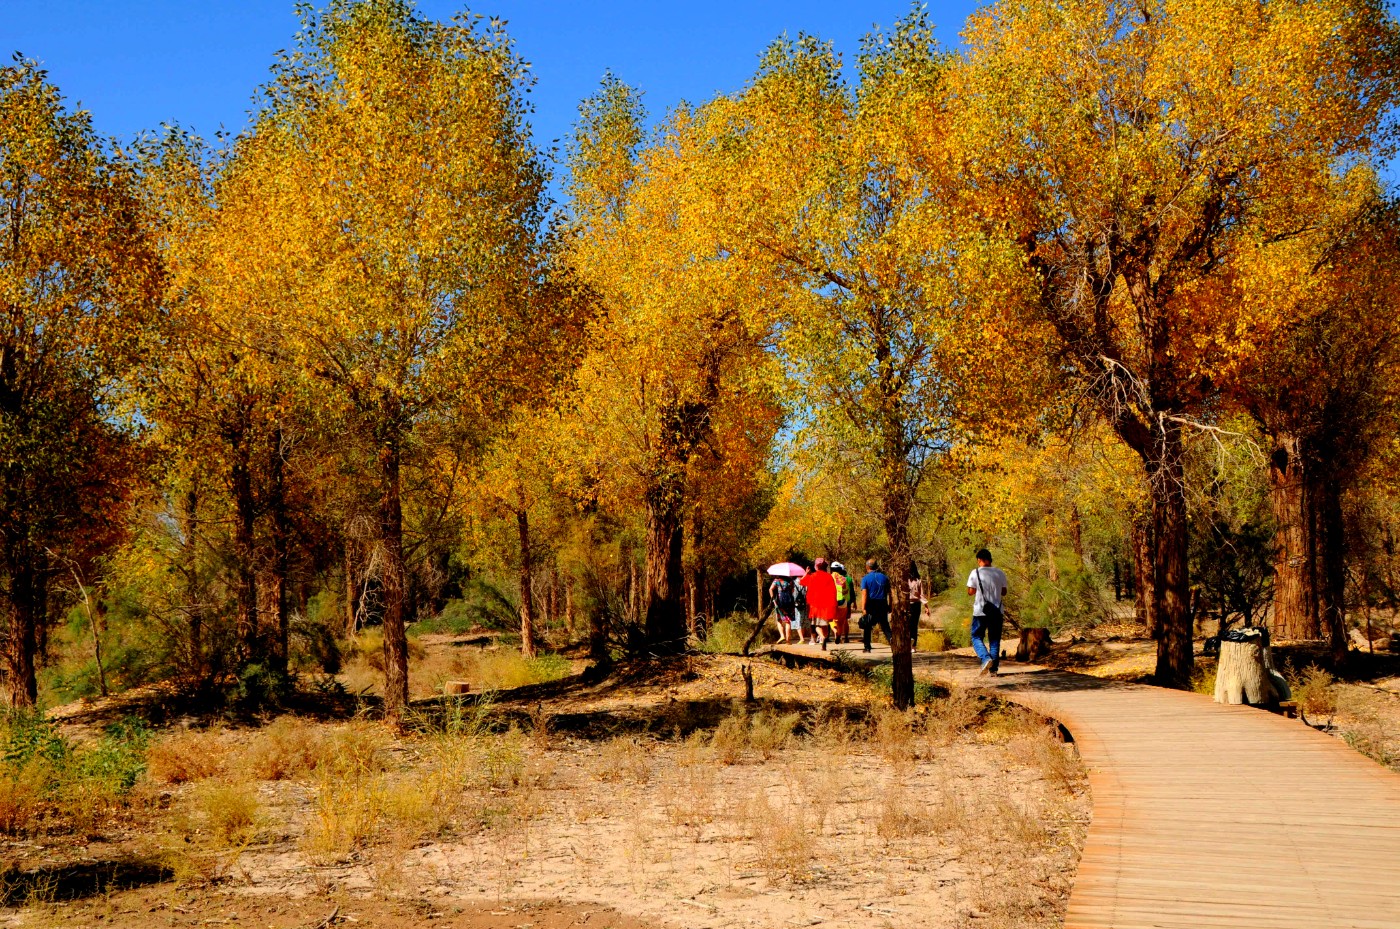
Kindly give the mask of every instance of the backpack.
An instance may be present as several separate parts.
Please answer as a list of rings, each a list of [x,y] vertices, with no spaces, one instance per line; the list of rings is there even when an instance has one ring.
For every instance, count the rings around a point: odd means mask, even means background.
[[[784,612],[789,613],[795,608],[796,602],[792,580],[784,580],[779,583],[776,595],[776,602],[779,609]]]

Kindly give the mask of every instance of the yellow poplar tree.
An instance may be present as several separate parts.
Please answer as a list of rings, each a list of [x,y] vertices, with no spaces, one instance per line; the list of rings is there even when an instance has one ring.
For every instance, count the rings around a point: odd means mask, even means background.
[[[528,358],[536,330],[551,325],[548,313],[525,311],[535,271],[544,177],[524,125],[523,66],[498,24],[483,27],[475,16],[442,23],[416,17],[408,4],[389,0],[337,0],[322,12],[308,12],[295,49],[276,66],[252,134],[240,141],[219,189],[220,209],[234,213],[245,238],[244,252],[224,259],[239,262],[251,277],[249,313],[275,336],[275,352],[312,379],[321,401],[351,425],[351,434],[367,451],[379,500],[374,521],[384,605],[385,707],[390,720],[401,719],[407,699],[404,470],[423,454],[424,423],[453,420],[460,438],[490,427],[534,382]]]
[[[736,262],[717,235],[716,220],[722,205],[714,193],[724,169],[711,148],[705,110],[678,109],[652,145],[645,145],[639,94],[610,77],[597,95],[584,104],[572,154],[569,191],[573,202],[566,253],[576,275],[598,300],[598,316],[587,337],[590,352],[579,369],[575,402],[579,453],[590,462],[595,479],[610,487],[613,500],[639,499],[645,512],[646,590],[643,625],[647,648],[660,653],[684,649],[688,633],[684,600],[685,519],[693,502],[695,458],[714,450],[715,424],[724,407],[763,402],[769,391],[771,359],[764,351],[765,327],[783,291]]]
[[[4,634],[5,698],[11,706],[32,706],[37,698],[35,660],[40,635],[48,617],[50,580],[103,550],[124,526],[123,506],[134,477],[134,453],[126,423],[125,381],[157,319],[162,277],[156,251],[146,229],[134,165],[98,140],[86,112],[67,109],[58,90],[32,61],[20,60],[0,68],[0,529],[0,619]]]
[[[1238,243],[1253,235],[1289,237],[1311,222],[1306,206],[1340,161],[1370,157],[1395,94],[1397,33],[1384,5],[1372,0],[1287,0],[1262,4],[1248,0],[1156,0],[1147,4],[1104,0],[1075,0],[1058,4],[999,3],[971,17],[965,35],[969,49],[949,77],[959,115],[955,144],[964,154],[962,173],[984,227],[1019,243],[1036,289],[1028,319],[1054,327],[1057,357],[1144,465],[1151,490],[1154,576],[1148,579],[1158,620],[1157,678],[1164,684],[1187,686],[1193,666],[1183,437],[1216,391],[1208,374],[1237,319],[1237,304],[1219,298],[1212,286]]]
[[[917,11],[890,31],[869,36],[859,58],[859,87],[846,85],[830,47],[810,38],[774,44],[748,90],[723,104],[733,139],[734,175],[743,179],[733,192],[734,237],[751,259],[803,289],[805,296],[781,321],[781,350],[814,426],[867,457],[877,475],[875,498],[863,504],[878,510],[889,552],[894,701],[903,709],[913,700],[912,643],[906,592],[912,560],[910,526],[920,486],[932,465],[955,444],[997,426],[1010,416],[1006,401],[1032,392],[1025,384],[1035,367],[999,364],[1012,333],[983,295],[1015,284],[1010,250],[960,226],[951,162],[938,139],[953,118],[947,105],[944,75],[947,65],[924,12]]]

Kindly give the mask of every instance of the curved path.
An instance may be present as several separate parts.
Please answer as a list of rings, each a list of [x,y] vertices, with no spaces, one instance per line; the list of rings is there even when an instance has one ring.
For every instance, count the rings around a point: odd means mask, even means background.
[[[1093,816],[1068,908],[1065,929],[1400,929],[1400,777],[1302,722],[1252,708],[1223,706],[1202,695],[1011,664],[995,679],[975,677],[975,660],[958,656],[916,655],[916,674],[997,691],[1060,721],[1072,733],[1090,776]],[[826,656],[814,646],[780,648],[812,659]],[[887,647],[865,657],[856,647],[854,660],[889,660]]]

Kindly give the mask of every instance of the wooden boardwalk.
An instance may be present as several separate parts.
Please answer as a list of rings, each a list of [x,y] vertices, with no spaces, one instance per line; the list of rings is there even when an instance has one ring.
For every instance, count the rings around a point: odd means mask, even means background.
[[[1001,678],[976,678],[976,660],[959,656],[916,655],[916,674],[991,689],[1060,721],[1072,733],[1089,774],[1094,810],[1065,923],[1072,929],[1400,929],[1400,778],[1342,743],[1299,722],[1253,708],[1221,706],[1205,696],[1005,663]],[[887,647],[865,657],[857,646],[849,656],[856,660],[888,661]],[[801,646],[779,649],[814,659],[824,655],[818,648]]]

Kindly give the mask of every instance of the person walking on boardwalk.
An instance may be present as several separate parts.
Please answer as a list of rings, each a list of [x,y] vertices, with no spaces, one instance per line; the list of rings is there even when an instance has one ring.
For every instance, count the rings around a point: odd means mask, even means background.
[[[791,644],[796,618],[796,589],[793,579],[786,577],[776,577],[770,587],[770,597],[774,605],[774,613],[783,644]]]
[[[832,567],[833,576],[837,589],[837,612],[833,632],[835,641],[843,644],[849,641],[849,619],[856,602],[856,588],[844,565],[839,562],[833,562]]]
[[[909,625],[913,646],[917,650],[919,635],[919,625],[924,604],[927,602],[926,593],[917,565],[911,563],[910,567],[908,584],[909,596],[908,606],[909,614]]]
[[[977,565],[969,575],[967,583],[968,595],[974,598],[971,637],[974,650],[981,663],[981,674],[997,675],[999,669],[1000,643],[1004,618],[1002,603],[1008,589],[1007,575],[1000,569],[992,566],[992,554],[984,547],[976,553]]]
[[[872,652],[872,631],[878,625],[884,634],[887,642],[893,640],[889,620],[889,607],[890,585],[889,578],[879,570],[879,562],[873,558],[866,561],[866,572],[861,581],[861,607],[864,613],[860,621],[860,625],[863,631],[863,650],[867,653]]]
[[[799,582],[806,591],[806,599],[810,618],[814,627],[814,635],[821,645],[822,650],[826,650],[830,631],[830,623],[836,619],[837,601],[837,590],[835,581],[829,572],[826,559],[820,557],[815,560],[815,570],[802,578]]]

